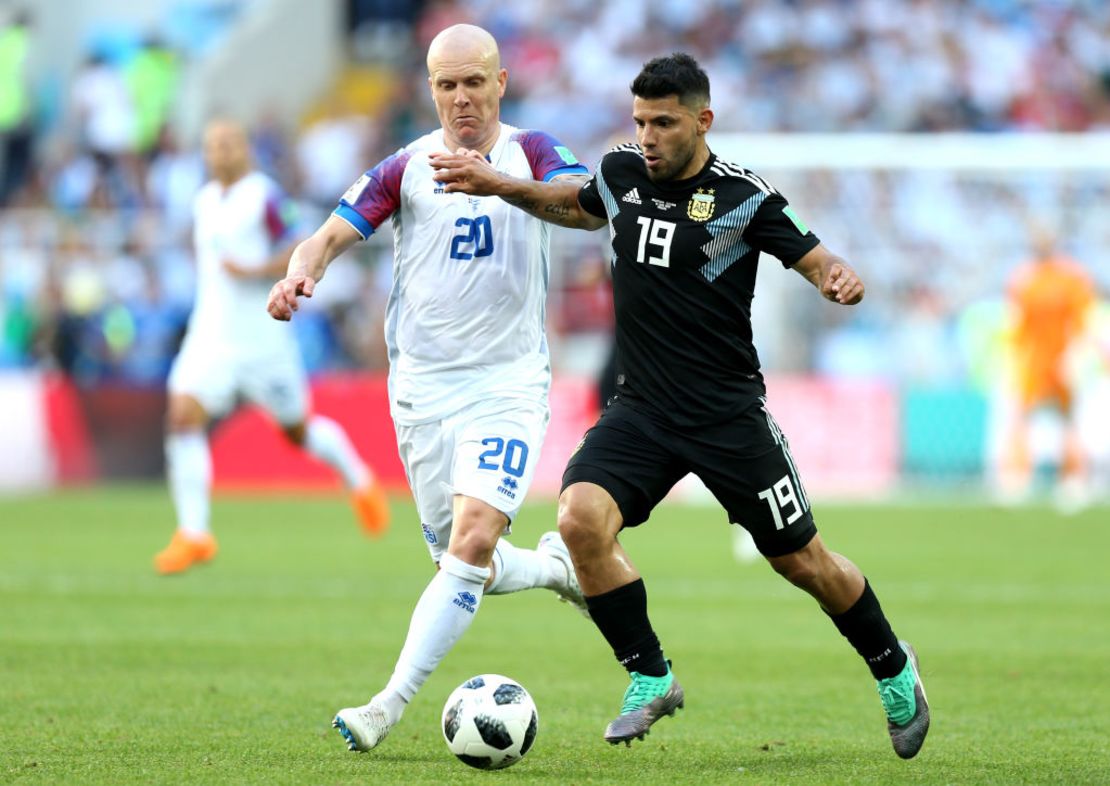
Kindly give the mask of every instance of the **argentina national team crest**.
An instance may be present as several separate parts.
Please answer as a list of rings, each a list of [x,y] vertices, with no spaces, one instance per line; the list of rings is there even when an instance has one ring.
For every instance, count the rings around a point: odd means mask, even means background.
[[[707,221],[713,214],[715,207],[714,189],[710,189],[707,191],[700,188],[693,194],[687,206],[687,212],[689,217],[696,221]]]

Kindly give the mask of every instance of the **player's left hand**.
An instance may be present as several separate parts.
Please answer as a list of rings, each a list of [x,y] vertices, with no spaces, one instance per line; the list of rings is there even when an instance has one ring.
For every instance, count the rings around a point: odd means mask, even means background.
[[[224,270],[235,279],[246,279],[253,275],[252,271],[238,264],[233,260],[229,258],[224,258],[221,263]]]
[[[845,305],[853,305],[859,303],[863,298],[865,290],[863,283],[852,268],[841,262],[836,262],[830,266],[820,290],[822,295],[828,300]]]
[[[497,190],[504,177],[477,151],[460,148],[454,154],[434,152],[429,154],[434,179],[443,184],[445,193],[458,192],[481,196],[489,196],[498,194]]]

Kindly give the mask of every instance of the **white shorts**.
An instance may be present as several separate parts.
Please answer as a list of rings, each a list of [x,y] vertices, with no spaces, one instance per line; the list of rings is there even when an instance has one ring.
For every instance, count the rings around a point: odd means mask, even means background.
[[[396,426],[398,448],[416,504],[424,536],[433,559],[437,564],[447,549],[451,533],[453,498],[456,494],[477,498],[504,513],[508,519],[507,531],[522,504],[534,476],[550,415],[546,400],[533,402],[519,399],[494,398],[468,406],[442,420],[424,424]]]
[[[236,354],[223,349],[213,351],[207,343],[191,339],[187,335],[171,369],[168,380],[168,388],[171,393],[187,394],[197,399],[208,414],[215,417],[226,415],[236,406],[239,396],[264,408],[282,427],[303,423],[307,415],[309,400],[308,381],[299,354],[295,351]]]

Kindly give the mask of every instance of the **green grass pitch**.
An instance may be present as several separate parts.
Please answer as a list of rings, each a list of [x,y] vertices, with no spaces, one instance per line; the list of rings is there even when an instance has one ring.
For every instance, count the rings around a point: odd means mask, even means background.
[[[102,489],[0,500],[0,783],[210,783],[337,784],[517,782],[524,783],[955,784],[1110,783],[1110,511],[1103,507],[1065,518],[1046,508],[1004,509],[970,506],[817,506],[817,522],[828,544],[857,561],[871,580],[896,630],[918,648],[934,717],[931,735],[916,760],[901,762],[890,749],[877,696],[866,669],[812,601],[761,565],[738,565],[731,556],[729,532],[718,509],[663,505],[648,524],[623,539],[647,580],[653,622],[687,692],[687,707],[630,749],[603,744],[600,733],[617,708],[627,680],[592,625],[543,590],[487,599],[473,627],[434,675],[383,746],[371,754],[349,754],[329,722],[336,708],[366,701],[388,678],[412,609],[432,570],[411,502],[394,500],[395,528],[380,542],[363,539],[339,498],[220,497],[212,509],[222,551],[216,561],[179,578],[153,576],[149,559],[170,535],[171,509],[163,488]],[[443,700],[458,683],[481,671],[508,674],[530,689],[541,712],[538,740],[525,761],[499,774],[470,770],[448,753],[438,724]],[[527,506],[515,526],[514,543],[531,545],[554,524],[554,505]]]

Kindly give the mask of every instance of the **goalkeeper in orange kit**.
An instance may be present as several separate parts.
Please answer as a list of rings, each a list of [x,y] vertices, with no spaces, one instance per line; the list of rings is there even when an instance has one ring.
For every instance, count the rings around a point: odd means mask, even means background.
[[[1016,271],[1008,290],[1015,318],[1012,342],[1012,354],[1020,419],[1014,432],[1009,461],[1014,477],[1032,479],[1043,473],[1061,481],[1061,490],[1066,494],[1082,487],[1083,459],[1072,423],[1073,385],[1067,370],[1068,351],[1082,334],[1096,295],[1092,279],[1082,266],[1056,251],[1052,236],[1042,232],[1034,240],[1034,258]]]

